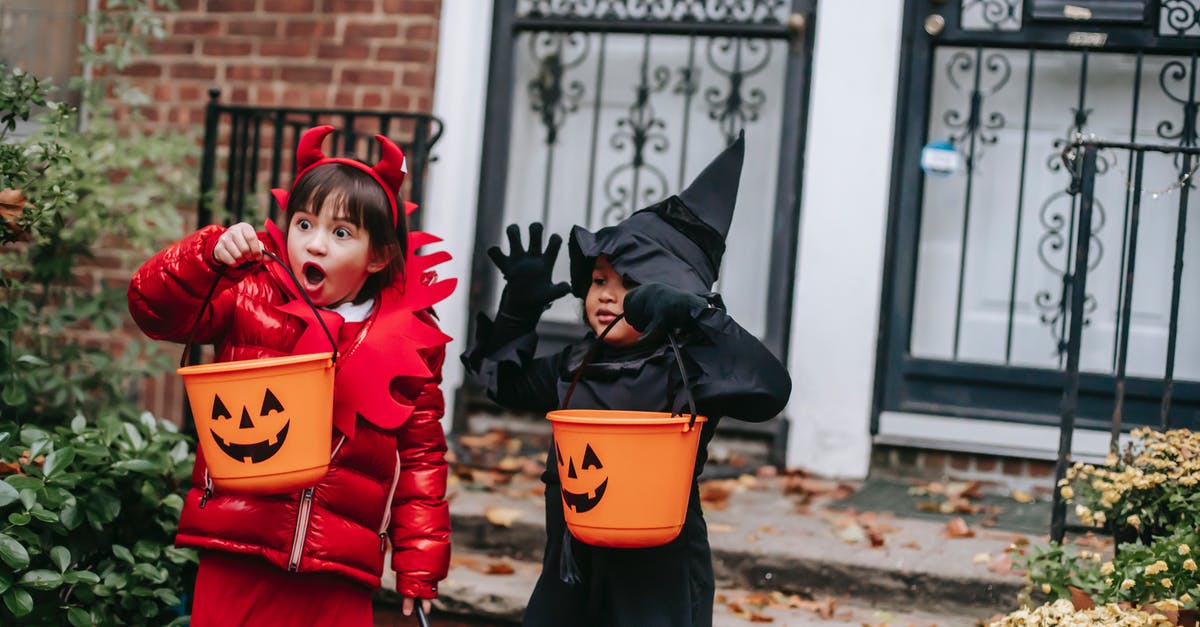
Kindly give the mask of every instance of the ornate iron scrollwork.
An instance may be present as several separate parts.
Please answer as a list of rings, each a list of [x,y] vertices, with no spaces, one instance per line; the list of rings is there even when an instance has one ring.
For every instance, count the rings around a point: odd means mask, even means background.
[[[666,125],[664,118],[658,117],[650,101],[650,94],[665,90],[670,81],[671,70],[665,66],[649,67],[648,39],[644,47],[640,71],[640,80],[635,89],[636,98],[625,116],[617,120],[618,131],[611,137],[610,143],[615,150],[622,151],[628,146],[632,147],[630,162],[622,164],[609,173],[605,180],[604,187],[608,202],[604,209],[603,218],[605,224],[614,224],[633,212],[639,203],[647,203],[658,199],[667,192],[668,181],[662,170],[645,160],[646,147],[663,154],[670,144],[664,132]],[[617,180],[627,173],[632,177],[632,182],[627,186]],[[654,178],[648,183],[644,183],[642,179],[643,174]]]
[[[517,13],[525,17],[562,17],[586,19],[636,21],[688,21],[767,24],[784,22],[790,4],[789,0],[522,0]]]
[[[1200,0],[1162,0],[1160,9],[1161,15],[1161,21],[1159,27],[1159,36],[1200,36]]]
[[[706,88],[704,96],[710,107],[709,118],[718,121],[728,143],[736,140],[737,132],[749,122],[757,120],[760,109],[767,99],[762,89],[753,88],[743,94],[743,86],[746,78],[763,70],[771,61],[771,47],[767,42],[737,38],[714,38],[709,40],[707,52],[709,63],[716,72],[728,79],[728,90],[724,95],[718,87]]]
[[[961,0],[961,14],[965,29],[974,30],[1018,30],[1021,26],[1021,0]],[[972,29],[967,24],[978,24],[979,27]]]
[[[547,133],[546,145],[556,144],[558,131],[568,114],[576,111],[580,100],[585,92],[583,84],[576,79],[564,84],[564,75],[568,69],[578,66],[589,55],[590,39],[585,35],[578,33],[539,33],[529,38],[530,55],[538,61],[538,73],[528,85],[529,96],[532,110],[537,113]]]
[[[1161,120],[1156,128],[1156,134],[1163,139],[1175,142],[1182,147],[1195,147],[1200,134],[1198,127],[1200,120],[1200,102],[1196,101],[1189,86],[1194,82],[1196,66],[1193,59],[1190,70],[1182,61],[1172,60],[1164,65],[1160,72],[1158,81],[1163,92],[1169,99],[1182,107],[1183,115],[1177,131],[1175,124],[1169,120]],[[1168,83],[1169,81],[1182,87],[1184,94],[1181,96],[1174,92]],[[1182,170],[1182,155],[1176,154],[1174,158],[1176,166]]]
[[[957,146],[973,137],[979,145],[994,144],[998,141],[997,134],[986,131],[997,131],[1005,127],[1006,119],[1003,114],[997,111],[987,114],[987,120],[983,120],[982,104],[985,99],[1001,90],[1009,81],[1012,71],[1011,64],[1003,53],[993,52],[983,59],[980,67],[976,67],[977,60],[981,55],[958,51],[950,59],[946,67],[947,80],[957,91],[967,91],[965,81],[959,82],[956,73],[971,77],[970,92],[971,96],[970,109],[965,117],[959,110],[949,109],[943,114],[943,121],[948,128],[962,131],[957,133],[951,131],[949,140]],[[968,154],[969,165],[975,154]]]

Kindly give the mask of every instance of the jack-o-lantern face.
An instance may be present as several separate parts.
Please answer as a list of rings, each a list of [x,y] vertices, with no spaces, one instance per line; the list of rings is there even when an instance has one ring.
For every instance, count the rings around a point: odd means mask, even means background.
[[[242,409],[239,423],[236,429],[228,427],[232,424],[232,415],[218,395],[214,395],[214,402],[212,412],[212,435],[219,448],[231,458],[246,463],[260,463],[274,456],[282,446],[287,436],[290,423],[290,418],[283,421],[282,427],[265,425],[278,425],[278,418],[283,416],[283,406],[270,389],[266,388],[259,415],[261,426],[256,426],[244,405]],[[272,414],[277,414],[277,420],[260,420]]]
[[[602,463],[590,445],[586,445],[580,465],[577,467],[573,455],[565,461],[556,440],[555,444],[560,475],[562,497],[565,505],[573,509],[577,513],[584,513],[594,508],[603,498],[608,482],[608,477],[599,472],[603,469]],[[563,475],[564,467],[567,474]],[[603,475],[603,481],[598,480]]]

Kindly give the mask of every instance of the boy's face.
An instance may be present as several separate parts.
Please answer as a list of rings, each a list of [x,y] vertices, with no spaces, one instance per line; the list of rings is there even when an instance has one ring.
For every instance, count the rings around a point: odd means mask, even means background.
[[[370,274],[377,272],[386,265],[373,254],[369,234],[365,229],[347,219],[338,194],[328,194],[324,206],[314,212],[311,207],[293,214],[288,226],[287,247],[291,268],[315,305],[329,307],[352,301],[362,288]]]
[[[606,256],[602,255],[597,258],[593,268],[591,282],[585,300],[585,312],[588,323],[598,335],[623,311],[624,296],[636,283],[617,274],[610,264]],[[626,346],[634,344],[642,335],[623,319],[604,337],[607,344],[615,346]]]

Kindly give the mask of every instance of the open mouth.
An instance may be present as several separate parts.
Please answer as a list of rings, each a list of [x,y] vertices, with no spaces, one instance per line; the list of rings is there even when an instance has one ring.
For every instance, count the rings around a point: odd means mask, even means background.
[[[303,273],[306,280],[309,284],[314,286],[320,284],[324,279],[326,275],[322,269],[314,264],[306,263],[303,267]]]

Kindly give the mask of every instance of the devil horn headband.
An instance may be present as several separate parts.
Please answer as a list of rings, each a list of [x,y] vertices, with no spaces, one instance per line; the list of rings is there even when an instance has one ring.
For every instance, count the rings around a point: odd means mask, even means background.
[[[368,173],[383,187],[389,200],[394,226],[399,224],[400,213],[398,200],[400,189],[406,176],[406,162],[404,154],[398,146],[385,136],[378,134],[374,136],[381,148],[381,159],[373,167],[352,159],[326,157],[321,148],[326,137],[334,131],[334,127],[327,125],[310,128],[301,137],[296,150],[296,166],[297,172],[294,180],[298,181],[311,168],[328,163],[339,163],[351,166]]]

